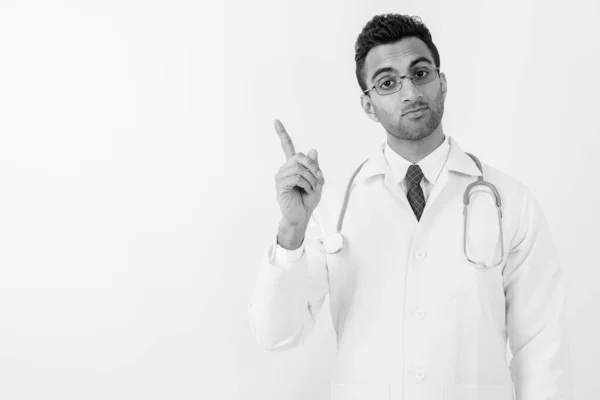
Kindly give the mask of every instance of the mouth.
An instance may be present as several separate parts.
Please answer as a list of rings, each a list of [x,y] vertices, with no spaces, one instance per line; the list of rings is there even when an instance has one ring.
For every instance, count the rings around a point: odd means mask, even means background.
[[[424,113],[428,108],[429,107],[422,107],[414,109],[413,109],[406,112],[402,115],[410,118],[417,118],[423,115]]]

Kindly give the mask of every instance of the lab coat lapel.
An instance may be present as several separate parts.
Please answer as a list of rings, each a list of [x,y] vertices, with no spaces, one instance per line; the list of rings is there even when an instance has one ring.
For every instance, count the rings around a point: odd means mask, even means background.
[[[385,185],[392,193],[402,206],[405,212],[409,213],[412,217],[415,224],[419,223],[418,222],[410,205],[408,201],[407,195],[401,190],[399,183],[395,182],[391,170],[388,170],[385,176]]]
[[[437,216],[447,204],[456,199],[456,196],[461,196],[460,192],[461,188],[459,184],[459,180],[450,172],[449,172],[445,166],[436,184],[434,187],[427,202],[420,221],[419,224],[419,230],[426,232],[430,230]]]
[[[380,142],[373,150],[368,160],[356,176],[354,182],[355,185],[360,183],[376,175],[384,175],[383,179],[386,188],[402,206],[405,212],[409,213],[411,215],[415,226],[418,222],[411,208],[406,195],[401,189],[399,183],[395,182],[392,171],[391,170],[385,159],[384,152],[385,142]]]
[[[477,176],[481,174],[473,161],[460,147],[455,139],[449,136],[450,148],[448,158],[425,206],[418,228],[426,231],[431,228],[435,219],[445,206],[451,202],[457,196],[462,196],[465,188],[461,181],[460,177],[471,175]]]

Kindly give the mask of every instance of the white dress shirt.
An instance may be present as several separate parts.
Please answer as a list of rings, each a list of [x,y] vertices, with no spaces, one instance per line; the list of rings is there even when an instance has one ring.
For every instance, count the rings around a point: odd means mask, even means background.
[[[446,135],[442,143],[428,155],[416,164],[420,166],[425,178],[421,181],[421,187],[423,191],[425,199],[427,202],[433,187],[436,183],[445,164],[449,153],[450,147],[448,143],[448,138]],[[384,155],[393,175],[394,181],[398,183],[402,192],[406,195],[408,190],[408,186],[405,178],[408,169],[413,163],[405,159],[392,150],[387,141],[384,150]]]

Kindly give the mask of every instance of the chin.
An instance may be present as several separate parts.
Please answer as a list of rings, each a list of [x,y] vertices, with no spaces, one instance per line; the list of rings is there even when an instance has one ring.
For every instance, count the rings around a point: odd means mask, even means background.
[[[412,129],[405,127],[396,130],[393,136],[400,139],[407,140],[420,140],[429,136],[434,132],[425,127],[421,127],[421,129]]]

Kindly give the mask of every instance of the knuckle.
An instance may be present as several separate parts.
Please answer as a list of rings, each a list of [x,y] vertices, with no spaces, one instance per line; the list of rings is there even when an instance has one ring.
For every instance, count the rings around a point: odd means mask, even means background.
[[[305,161],[305,165],[306,169],[311,171],[314,174],[316,174],[317,169],[318,171],[318,166],[316,165],[314,160],[313,160],[308,157],[306,157],[304,161]]]

